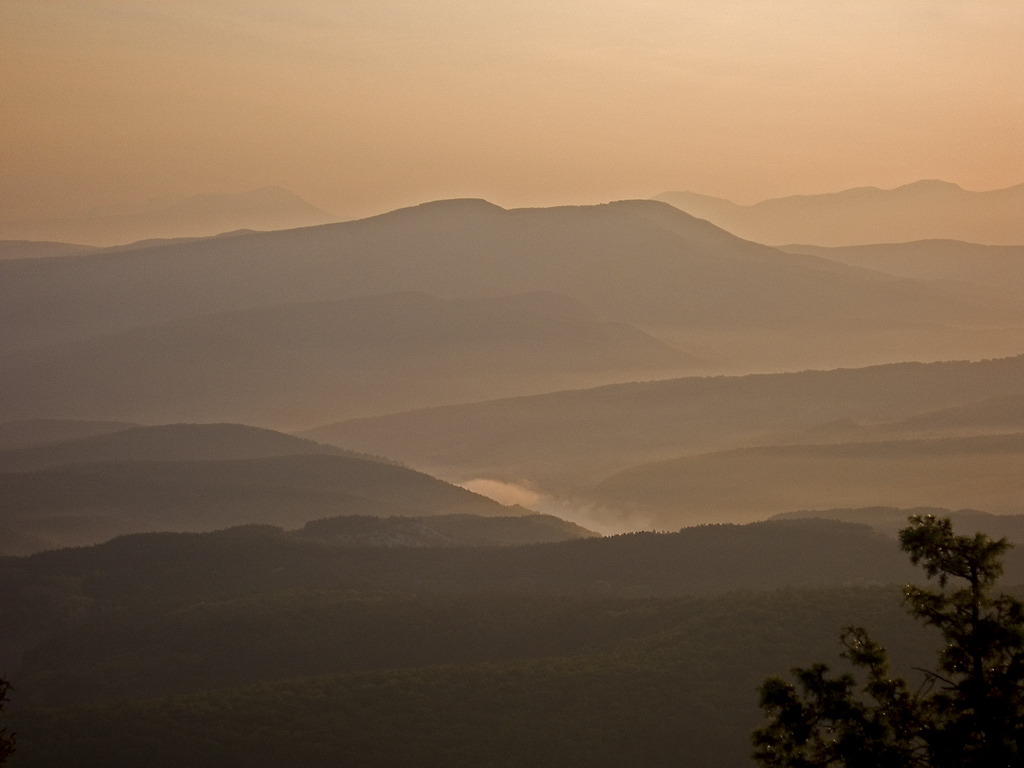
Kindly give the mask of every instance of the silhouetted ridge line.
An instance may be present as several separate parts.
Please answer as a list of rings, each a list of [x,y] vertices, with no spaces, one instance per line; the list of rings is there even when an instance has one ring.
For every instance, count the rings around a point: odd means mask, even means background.
[[[932,239],[956,239],[971,242],[1010,245],[1024,244],[1024,223],[1019,214],[1024,197],[1024,184],[990,191],[972,192],[952,183],[936,180],[923,180],[891,189],[862,187],[818,195],[797,195],[766,200],[752,205],[738,205],[727,200],[686,192],[666,192],[656,197],[749,239],[774,244],[801,242],[827,246],[894,243]]]

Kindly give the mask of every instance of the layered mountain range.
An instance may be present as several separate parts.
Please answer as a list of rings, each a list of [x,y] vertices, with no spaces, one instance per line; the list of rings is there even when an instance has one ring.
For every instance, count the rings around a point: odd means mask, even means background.
[[[918,577],[894,538],[912,514],[950,516],[958,532],[1024,538],[1024,304],[1020,247],[934,241],[858,246],[763,246],[658,201],[509,211],[476,199],[434,203],[355,222],[205,237],[167,228],[159,238],[105,248],[46,242],[0,243],[0,670],[15,686],[11,709],[24,765],[416,764],[424,759],[490,765],[743,763],[756,719],[756,686],[766,676],[834,652],[840,626],[876,626],[897,671],[911,668],[933,640],[899,611],[899,586]],[[1008,584],[1024,580],[1020,549],[1005,557]],[[823,200],[811,220],[843,232]],[[899,193],[909,200],[952,192],[927,186]],[[123,227],[158,211],[114,215]]]
[[[769,370],[949,356],[965,347],[991,354],[1017,349],[1024,325],[1024,303],[990,286],[890,274],[804,253],[790,253],[745,241],[661,202],[631,201],[591,207],[506,210],[477,199],[433,203],[356,222],[101,250],[70,256],[0,261],[1,419],[63,418],[154,423],[173,421],[238,421],[290,429],[407,409],[702,372],[747,371],[769,357]]]
[[[337,220],[335,216],[312,205],[293,193],[277,185],[238,193],[209,193],[169,199],[155,199],[141,205],[116,207],[73,217],[10,221],[0,221],[0,240],[43,241],[47,245],[32,247],[25,243],[0,248],[0,258],[5,258],[5,250],[23,257],[57,255],[60,250],[52,240],[85,244],[74,248],[79,254],[91,250],[89,246],[117,246],[145,240],[207,237],[244,229],[272,230],[315,225]]]
[[[766,200],[752,205],[739,205],[724,199],[688,192],[665,192],[656,198],[749,239],[775,245],[802,243],[820,246],[843,246],[879,243],[899,243],[929,239],[951,239],[991,245],[1024,245],[1024,184],[992,191],[972,192],[952,183],[935,180],[922,180],[889,190],[872,187],[855,188],[833,193],[791,196]]]
[[[260,523],[299,528],[309,521],[342,515],[420,517],[433,515],[524,516],[529,510],[501,505],[490,499],[388,461],[268,430],[232,424],[176,424],[109,431],[107,425],[93,424],[93,434],[70,439],[51,439],[0,452],[0,533],[0,553],[15,554],[62,546],[96,543],[121,534],[145,531],[206,531],[233,525]]]

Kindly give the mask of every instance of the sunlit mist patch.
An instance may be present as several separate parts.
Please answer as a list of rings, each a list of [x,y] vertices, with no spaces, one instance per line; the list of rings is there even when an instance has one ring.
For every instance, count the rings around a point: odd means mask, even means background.
[[[611,535],[640,530],[651,530],[655,528],[651,520],[641,514],[603,506],[587,501],[551,495],[529,483],[516,483],[486,478],[476,478],[471,480],[457,483],[462,487],[507,505],[518,505],[543,514],[552,515],[577,524],[603,535]]]
[[[532,507],[543,499],[544,495],[526,485],[506,482],[483,478],[477,478],[459,484],[464,488],[487,497],[506,505],[513,505],[517,504],[526,507]]]

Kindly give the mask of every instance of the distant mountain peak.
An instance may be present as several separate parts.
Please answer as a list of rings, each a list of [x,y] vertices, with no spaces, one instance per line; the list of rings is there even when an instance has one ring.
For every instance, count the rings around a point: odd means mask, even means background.
[[[483,198],[452,198],[425,202],[404,210],[413,210],[425,212],[432,212],[442,209],[456,211],[479,212],[506,212],[504,208]]]
[[[1006,188],[979,192],[967,190],[955,183],[937,179],[923,179],[889,189],[867,186],[820,194],[795,195],[768,199],[752,205],[738,205],[729,201],[689,192],[666,192],[655,198],[715,224],[743,238],[772,245],[798,242],[824,246],[841,246],[943,239],[995,245],[1024,245],[1024,184]]]
[[[432,218],[438,221],[444,221],[446,217],[467,217],[490,216],[507,213],[506,209],[481,198],[453,198],[425,202],[366,217],[354,223],[363,223],[397,221],[419,221],[425,218]],[[341,222],[342,225],[354,222]]]
[[[53,240],[101,246],[115,246],[138,241],[190,237],[205,237],[238,230],[280,230],[327,223],[337,220],[336,216],[312,205],[296,194],[278,184],[240,192],[208,192],[177,199],[159,198],[131,212],[63,219],[11,222],[0,222],[0,239]]]
[[[946,192],[967,192],[964,188],[955,183],[937,179],[924,179],[899,186],[890,190],[884,190],[882,191],[899,192],[941,191]]]

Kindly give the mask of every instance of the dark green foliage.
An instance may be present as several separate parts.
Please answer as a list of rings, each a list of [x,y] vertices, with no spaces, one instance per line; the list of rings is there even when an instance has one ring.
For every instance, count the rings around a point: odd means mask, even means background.
[[[937,577],[942,590],[931,591],[911,586],[906,589],[908,612],[928,625],[939,628],[945,641],[939,660],[939,671],[928,676],[941,685],[928,702],[931,718],[924,728],[937,765],[999,766],[1019,765],[1024,756],[1024,604],[1008,595],[992,595],[991,589],[1003,572],[1002,557],[1010,546],[1005,539],[993,541],[980,532],[973,537],[954,536],[949,520],[917,519],[901,533],[901,541],[914,563],[922,565],[930,577]],[[950,591],[945,589],[951,577],[967,582],[967,586]]]
[[[122,537],[94,547],[43,552],[27,558],[0,558],[0,611],[6,618],[0,637],[38,631],[79,613],[141,605],[171,607],[285,590],[372,590],[434,593],[533,592],[551,594],[607,594],[672,596],[788,586],[835,586],[845,584],[905,581],[912,573],[892,540],[865,527],[828,521],[808,520],[694,528],[671,534],[646,533],[518,547],[389,548],[373,547],[334,547],[296,540],[278,528],[251,526],[204,534],[150,534]]]
[[[8,734],[7,729],[0,727],[0,763],[4,763],[13,754],[15,747],[14,737]],[[8,700],[8,694],[11,686],[7,680],[0,678],[0,714],[2,714],[4,705]]]
[[[285,592],[162,610],[155,606],[99,612],[70,621],[36,643],[22,658],[18,675],[20,706],[63,706],[128,697],[157,696],[305,676],[478,662],[502,663],[519,659],[612,652],[627,647],[642,647],[645,656],[704,659],[749,657],[757,662],[730,662],[729,669],[748,669],[740,674],[721,672],[729,689],[744,692],[757,682],[756,670],[784,669],[786,653],[814,653],[842,622],[863,621],[880,627],[901,660],[911,658],[910,647],[923,640],[908,619],[886,604],[893,599],[892,589],[876,588],[803,593],[787,591],[768,595],[735,595],[712,599],[654,600],[593,595],[553,596],[525,593],[452,595],[327,592]],[[753,706],[738,696],[741,711]]]
[[[795,687],[776,677],[767,679],[761,687],[761,707],[773,715],[773,721],[754,733],[755,758],[765,765],[804,768],[844,765],[850,768],[892,768],[915,765],[920,746],[917,739],[921,724],[920,710],[904,679],[890,677],[885,649],[874,641],[861,628],[849,628],[843,632],[844,657],[856,666],[865,668],[868,680],[863,687],[863,697],[856,696],[856,679],[849,673],[830,678],[828,666],[818,663],[809,668],[792,670],[804,698],[798,694]]]
[[[298,539],[342,546],[460,546],[517,545],[559,542],[582,538],[593,538],[599,535],[580,526],[550,515],[530,514],[515,517],[456,514],[424,517],[401,516],[377,517],[365,515],[344,515],[310,521],[290,535]]]
[[[869,525],[874,529],[897,538],[900,530],[906,527],[908,517],[912,515],[947,517],[958,527],[984,531],[990,536],[1007,538],[1012,541],[1024,540],[1024,514],[994,514],[972,509],[951,510],[946,508],[928,507],[899,508],[895,507],[862,507],[795,511],[772,516],[774,520],[819,518]]]
[[[625,764],[669,766],[691,759],[700,764],[724,768],[736,761],[715,722],[723,719],[713,702],[703,704],[694,692],[692,668],[673,669],[622,660],[594,657],[577,660],[548,660],[503,666],[446,667],[305,680],[114,706],[27,714],[17,721],[26,735],[22,766],[47,766],[125,768],[129,766],[210,768],[356,765],[371,768],[391,766],[619,766]],[[718,731],[718,738],[708,740],[701,730],[686,727],[688,722],[701,722],[703,728]],[[709,692],[702,680],[698,692]]]
[[[664,600],[524,595],[430,596],[277,595],[263,600],[197,607],[148,629],[140,615],[134,628],[124,618],[78,622],[32,657],[33,674],[19,681],[19,703],[40,693],[88,693],[88,680],[128,683],[114,696],[192,690],[188,695],[45,711],[18,709],[19,765],[67,767],[329,765],[392,766],[691,766],[733,768],[746,763],[745,736],[756,725],[757,709],[748,692],[769,672],[784,669],[788,657],[827,653],[836,626],[855,621],[876,625],[901,664],[925,639],[898,607],[893,587],[727,594],[713,598]],[[188,676],[205,665],[234,664],[235,683],[267,681],[247,688],[199,692],[204,679]],[[323,677],[332,668],[306,666],[307,679],[275,679],[302,673],[301,664],[328,662],[333,651],[337,670],[364,670]],[[193,686],[171,687],[179,676]]]
[[[821,658],[830,652],[837,627],[854,624],[875,627],[899,674],[908,673],[912,659],[933,648],[926,631],[899,609],[896,588],[873,586],[724,593],[727,588],[853,582],[871,576],[903,581],[914,572],[893,540],[862,527],[825,521],[791,521],[742,526],[715,526],[668,534],[645,534],[514,548],[337,548],[296,541],[277,529],[253,527],[208,534],[130,536],[102,546],[0,560],[0,600],[8,641],[25,640],[16,675],[19,752],[14,765],[63,767],[355,765],[364,766],[621,766],[731,768],[747,764],[747,737],[759,719],[749,692],[766,676],[784,671],[792,658]]]
[[[771,768],[926,766],[937,768],[1000,768],[1020,765],[1024,756],[1024,604],[1007,594],[993,595],[991,590],[1003,572],[1002,557],[1011,546],[1004,538],[994,542],[981,532],[972,537],[954,535],[951,520],[912,515],[909,526],[900,532],[901,546],[940,588],[936,590],[910,585],[903,592],[908,614],[941,632],[943,640],[936,671],[923,670],[924,682],[914,691],[903,678],[891,676],[886,651],[862,629],[850,627],[844,632],[845,658],[867,676],[859,691],[853,674],[830,676],[826,664],[793,670],[797,687],[779,678],[766,679],[761,689],[761,705],[772,720],[754,733],[755,759]]]

